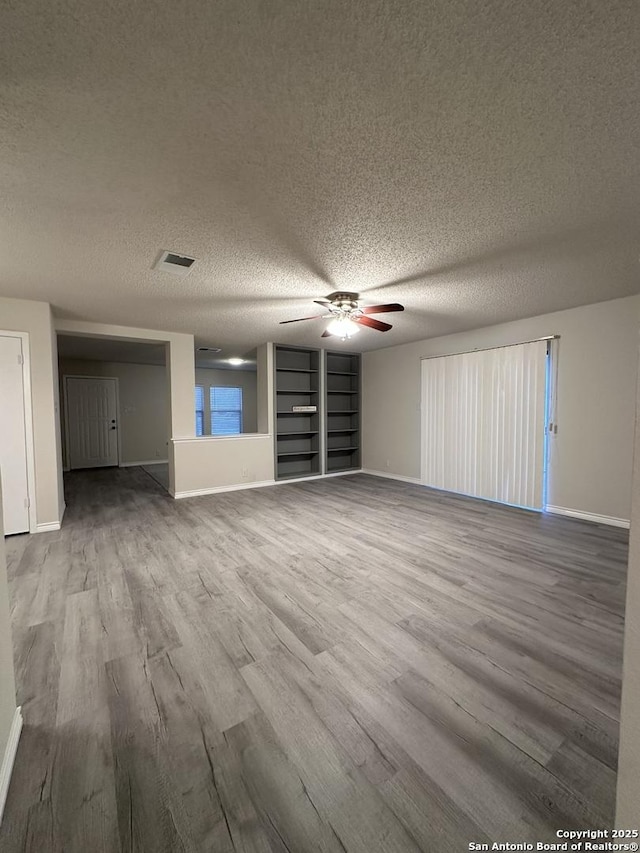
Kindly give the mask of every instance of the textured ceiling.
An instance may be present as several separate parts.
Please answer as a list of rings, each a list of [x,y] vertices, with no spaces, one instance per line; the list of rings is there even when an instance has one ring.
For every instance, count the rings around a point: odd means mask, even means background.
[[[278,327],[279,321],[313,313],[311,300],[339,288],[363,292],[368,302],[399,301],[407,306],[386,335],[366,329],[354,341],[356,348],[369,349],[636,293],[640,270],[640,4],[635,0],[510,0],[378,0],[355,2],[198,0],[134,3],[4,0],[0,44],[0,294],[50,301],[60,316],[195,333],[199,342],[222,346],[225,354],[241,353],[266,340],[320,345],[321,322]],[[199,261],[185,279],[149,269],[161,248],[195,256]]]

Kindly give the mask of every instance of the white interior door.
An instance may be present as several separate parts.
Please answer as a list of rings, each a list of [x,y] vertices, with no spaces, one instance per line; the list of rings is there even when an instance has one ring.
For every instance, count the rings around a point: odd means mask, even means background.
[[[2,477],[2,496],[4,531],[7,535],[29,531],[29,499],[25,407],[25,394],[23,378],[23,363],[22,342],[19,337],[0,336],[0,469]]]
[[[108,378],[78,377],[65,377],[66,418],[68,465],[72,469],[114,466],[118,465],[117,412],[117,401],[116,380]]]

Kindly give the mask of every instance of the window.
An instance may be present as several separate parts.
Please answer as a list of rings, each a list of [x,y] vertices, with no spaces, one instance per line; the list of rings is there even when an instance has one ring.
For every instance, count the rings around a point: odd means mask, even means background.
[[[242,433],[242,387],[219,387],[210,387],[211,431],[211,435],[233,435]]]
[[[195,422],[196,436],[202,436],[204,432],[204,386],[195,386]]]

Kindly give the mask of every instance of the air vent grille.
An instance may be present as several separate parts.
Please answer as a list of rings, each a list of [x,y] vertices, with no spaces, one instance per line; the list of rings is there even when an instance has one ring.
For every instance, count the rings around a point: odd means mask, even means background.
[[[196,259],[191,257],[166,250],[162,250],[152,267],[153,269],[171,273],[171,274],[183,276],[187,274],[193,266]]]
[[[167,253],[164,263],[190,268],[195,261],[195,259],[190,257],[177,255],[173,253]]]
[[[198,353],[199,352],[208,353],[220,353],[222,348],[203,346],[201,346],[197,348]]]

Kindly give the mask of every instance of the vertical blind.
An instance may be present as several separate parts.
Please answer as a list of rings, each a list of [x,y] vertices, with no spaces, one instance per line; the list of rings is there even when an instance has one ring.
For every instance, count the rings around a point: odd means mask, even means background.
[[[423,480],[426,485],[482,498],[538,509],[542,509],[543,499],[547,340],[422,360]]]

